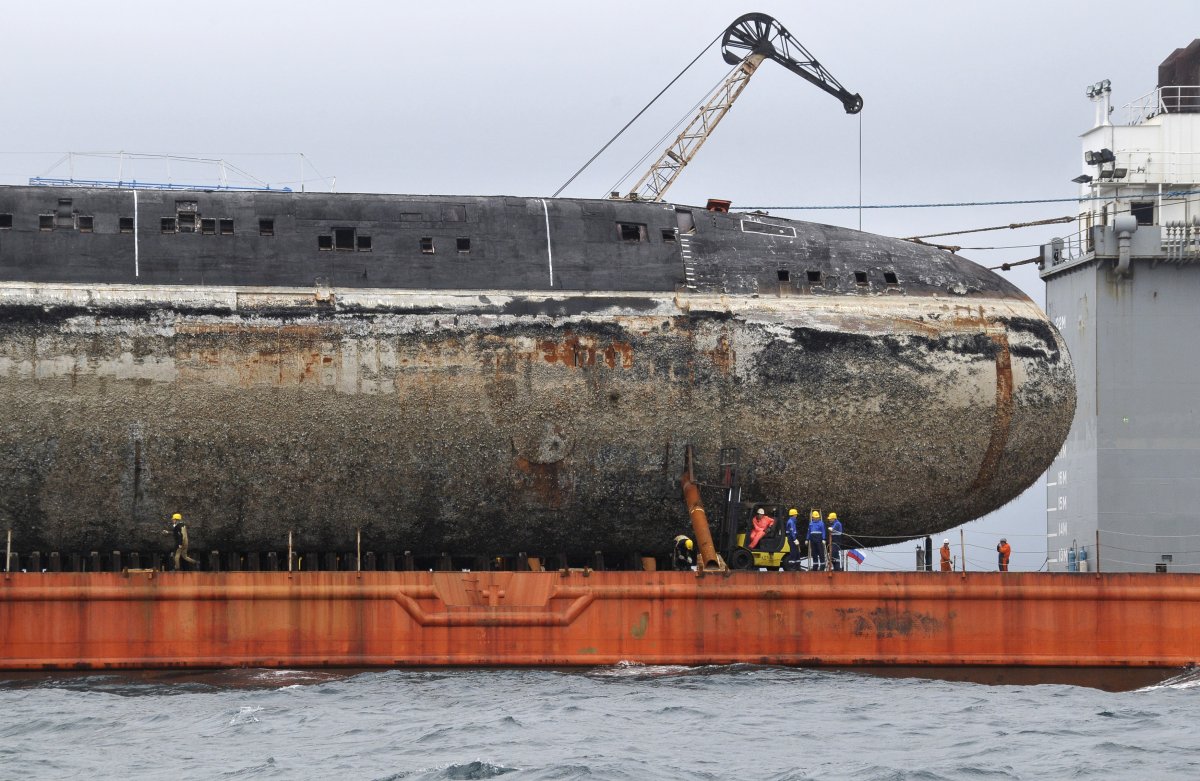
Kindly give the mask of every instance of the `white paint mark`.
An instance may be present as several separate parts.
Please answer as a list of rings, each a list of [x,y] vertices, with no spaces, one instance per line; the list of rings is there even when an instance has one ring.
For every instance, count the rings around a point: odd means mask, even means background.
[[[1046,485],[1046,487],[1054,487],[1058,485],[1058,483],[1056,482],[1048,482],[1044,485]]]
[[[545,216],[547,244],[548,265],[549,269],[550,287],[553,287],[553,269],[551,243],[550,226],[548,214],[548,207],[545,199],[540,199],[542,200]]]
[[[1048,507],[1046,511],[1049,512],[1053,512],[1057,511],[1057,508],[1055,507]]]
[[[139,276],[139,253],[138,234],[139,230],[138,221],[138,202],[137,191],[133,189],[133,225],[134,247],[135,273],[135,278]]]

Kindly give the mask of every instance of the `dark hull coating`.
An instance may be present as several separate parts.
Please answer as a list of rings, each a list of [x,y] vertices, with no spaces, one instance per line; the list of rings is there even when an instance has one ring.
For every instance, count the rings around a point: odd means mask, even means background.
[[[858,534],[926,534],[978,517],[1010,501],[1041,474],[1063,441],[1074,407],[1074,376],[1061,339],[1037,307],[1008,283],[961,258],[903,242],[824,226],[646,204],[528,199],[201,193],[139,194],[137,233],[122,235],[116,227],[131,193],[0,187],[0,214],[13,213],[13,228],[0,234],[0,506],[22,548],[88,549],[152,544],[164,517],[181,509],[203,548],[280,549],[292,530],[300,546],[351,547],[359,528],[367,545],[432,553],[660,552],[686,523],[676,483],[689,442],[711,467],[720,446],[740,446],[748,495],[837,510]],[[189,198],[203,214],[234,214],[234,235],[162,234],[161,218]],[[370,251],[319,251],[318,238],[349,226],[370,238]],[[71,224],[40,232],[32,216],[59,197],[71,198]],[[80,208],[94,216],[92,234],[78,231]],[[257,235],[262,214],[270,214],[273,236]],[[640,229],[637,242],[621,237],[621,223]],[[442,252],[465,236],[470,252]],[[128,249],[138,237],[136,276]]]

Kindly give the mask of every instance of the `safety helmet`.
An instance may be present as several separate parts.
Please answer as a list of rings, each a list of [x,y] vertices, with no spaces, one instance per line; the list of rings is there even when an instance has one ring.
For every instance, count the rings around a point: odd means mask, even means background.
[[[686,538],[685,546],[689,551],[693,549],[693,542],[689,537],[687,540]]]
[[[827,517],[827,520],[837,520],[837,516],[836,512],[830,512]]]
[[[757,509],[757,514],[760,515],[765,515],[765,509],[761,507]]]
[[[1002,543],[1006,543],[1007,542],[1006,538],[1001,538],[1000,542]]]
[[[943,543],[943,544],[948,545],[950,541],[949,540],[948,538],[944,538]]]
[[[820,519],[820,512],[817,510],[813,510],[810,515],[811,519],[818,520]]]
[[[182,515],[179,513],[174,513],[171,518],[173,520],[182,520]]]
[[[797,516],[799,511],[795,508],[791,508],[789,511],[788,515],[791,516]]]

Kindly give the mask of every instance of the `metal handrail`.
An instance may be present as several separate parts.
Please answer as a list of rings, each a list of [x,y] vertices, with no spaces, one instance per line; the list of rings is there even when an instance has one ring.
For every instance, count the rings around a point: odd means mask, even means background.
[[[1193,113],[1200,112],[1200,85],[1172,85],[1159,87],[1123,106],[1126,112],[1127,124],[1132,125],[1139,124],[1157,115],[1167,113]]]

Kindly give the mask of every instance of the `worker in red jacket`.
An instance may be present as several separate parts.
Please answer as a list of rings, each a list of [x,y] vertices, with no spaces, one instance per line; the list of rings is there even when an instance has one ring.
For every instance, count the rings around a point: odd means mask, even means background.
[[[1009,565],[1011,554],[1011,547],[1003,537],[996,547],[998,554],[998,565],[999,571],[1004,572],[1009,571]]]
[[[770,528],[774,525],[775,521],[771,516],[766,515],[765,510],[760,507],[752,520],[752,530],[750,535],[749,544],[749,548],[755,548]]]

